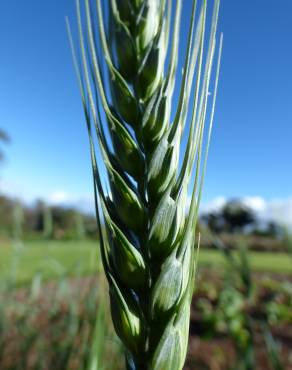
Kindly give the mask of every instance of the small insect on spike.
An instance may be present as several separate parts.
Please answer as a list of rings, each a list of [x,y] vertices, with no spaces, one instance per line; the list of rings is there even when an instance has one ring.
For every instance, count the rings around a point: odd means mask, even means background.
[[[68,20],[67,28],[88,131],[92,166],[97,223],[102,262],[108,282],[112,316],[114,327],[125,348],[126,369],[131,370],[182,370],[186,356],[190,315],[190,306],[194,284],[196,261],[195,255],[196,227],[213,121],[222,45],[222,37],[220,42],[218,62],[214,90],[211,85],[211,75],[215,53],[219,5],[219,0],[212,0],[214,5],[212,19],[209,27],[207,0],[193,1],[187,35],[182,36],[181,18],[186,1],[181,0],[76,0],[77,27],[79,38],[80,60],[76,56]],[[181,37],[187,37],[186,52],[182,59],[183,73],[177,80]],[[178,86],[178,106],[173,110],[174,86]],[[97,148],[102,159],[104,167],[98,168],[95,152]],[[208,106],[211,90],[213,99],[210,113]],[[210,116],[209,130],[205,130],[205,120]],[[190,125],[185,125],[189,112],[191,117]],[[191,203],[189,209],[187,199],[191,192]],[[208,37],[209,43],[205,53],[205,44]],[[105,186],[102,176],[108,176]],[[176,12],[171,13],[172,3]]]

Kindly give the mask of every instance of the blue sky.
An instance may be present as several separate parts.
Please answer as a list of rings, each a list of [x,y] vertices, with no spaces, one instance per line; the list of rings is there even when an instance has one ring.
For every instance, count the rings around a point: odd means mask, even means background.
[[[6,149],[7,159],[5,165],[1,167],[1,181],[3,190],[31,199],[37,196],[49,198],[52,194],[70,194],[77,198],[88,197],[92,192],[92,187],[87,138],[77,85],[75,79],[65,28],[65,15],[69,15],[73,24],[75,20],[74,1],[61,0],[0,1],[0,33],[1,55],[0,82],[0,126],[10,134],[12,142]],[[288,0],[269,1],[263,0],[232,1],[222,0],[219,29],[224,32],[224,47],[220,82],[214,128],[204,192],[204,201],[208,202],[217,197],[259,196],[265,199],[287,198],[292,196],[292,174],[290,162],[291,155],[292,121],[291,87],[292,81],[292,48],[291,44],[292,26],[292,2]],[[190,11],[190,1],[184,1],[183,24],[185,28]]]

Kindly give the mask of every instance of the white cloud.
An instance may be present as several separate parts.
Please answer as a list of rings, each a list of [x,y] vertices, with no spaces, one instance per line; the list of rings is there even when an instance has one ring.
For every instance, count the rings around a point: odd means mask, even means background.
[[[201,209],[201,213],[215,212],[220,210],[226,203],[227,202],[227,198],[222,196],[220,196],[213,199],[213,200],[205,204],[202,204]]]
[[[242,202],[248,207],[252,209],[256,212],[260,212],[264,211],[267,205],[267,203],[262,197],[258,196],[252,196],[254,197],[248,196],[250,197],[246,197],[242,198]]]
[[[27,203],[32,203],[37,198],[43,199],[50,204],[76,207],[84,212],[95,213],[93,194],[73,194],[61,189],[53,191],[47,194],[40,194],[36,196],[30,189],[18,186],[11,182],[8,182],[1,179],[0,186],[0,192],[9,196],[18,198]],[[292,229],[292,196],[287,198],[276,198],[269,200],[267,200],[260,196],[246,196],[241,198],[243,202],[254,211],[260,220],[267,221],[271,220],[287,226]],[[209,202],[201,205],[201,213],[220,210],[228,200],[226,196],[218,196]],[[190,203],[190,198],[187,199]]]
[[[67,192],[60,190],[53,192],[50,196],[45,199],[49,204],[54,205],[58,205],[70,207],[75,207],[82,211],[86,213],[94,213],[95,211],[95,207],[93,195],[91,196],[79,196],[70,194]]]
[[[86,213],[95,213],[95,207],[93,194],[73,194],[61,189],[50,192],[44,192],[37,194],[29,189],[20,186],[12,182],[1,180],[0,185],[0,194],[4,194],[9,197],[18,199],[28,205],[32,204],[38,199],[42,199],[47,203],[51,205],[58,205],[66,207],[75,207]]]
[[[267,202],[266,212],[268,216],[273,219],[292,228],[292,197],[284,200],[282,199],[275,199],[268,203]]]
[[[34,191],[30,188],[22,184],[11,181],[4,179],[0,178],[0,194],[4,194],[12,198],[18,199],[26,203],[30,203],[36,199],[36,195]]]
[[[71,199],[72,201],[72,196],[70,196],[70,194],[64,191],[60,190],[58,190],[49,195],[48,199],[46,200],[51,204],[56,205],[65,203],[70,202]]]

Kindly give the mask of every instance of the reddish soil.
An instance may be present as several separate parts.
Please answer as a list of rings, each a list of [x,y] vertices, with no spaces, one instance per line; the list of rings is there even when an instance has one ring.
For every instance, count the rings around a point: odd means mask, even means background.
[[[12,306],[2,312],[0,303],[0,370],[33,370],[38,369],[49,370],[80,370],[85,349],[90,345],[91,331],[96,313],[96,308],[90,306],[90,300],[97,303],[98,297],[97,289],[98,285],[97,279],[87,278],[71,279],[63,293],[59,283],[50,283],[42,287],[38,295],[32,299],[30,290],[24,289],[0,297],[3,302],[8,300]],[[216,306],[218,299],[218,292],[222,287],[222,281],[212,273],[203,272],[198,283],[199,288],[204,286],[203,282],[207,283],[204,289],[196,292],[193,299],[191,315],[189,348],[186,364],[183,370],[227,370],[236,369],[236,349],[234,341],[225,332],[216,332],[207,337],[203,323],[203,312],[198,306],[199,299],[207,299],[211,306]],[[292,323],[286,322],[280,325],[272,326],[271,330],[275,339],[280,345],[280,356],[286,370],[292,370]],[[255,327],[256,370],[273,370],[269,365],[264,340],[259,327]],[[285,299],[280,296],[275,298],[269,289],[264,286],[259,289],[254,307],[246,307],[250,311],[250,315],[256,319],[264,317],[263,306],[264,302],[275,299],[280,301]],[[292,277],[278,275],[269,277],[275,282],[288,281],[292,282]],[[110,346],[106,349],[108,358],[114,358],[118,356],[117,352],[112,352]],[[78,322],[78,326],[71,325],[70,320],[73,313]],[[259,283],[264,276],[257,274],[256,278]],[[64,368],[64,357],[69,356]],[[120,359],[116,359],[115,364],[122,363]],[[40,362],[40,355],[42,364],[39,368]],[[115,370],[120,369],[116,366]]]
[[[233,340],[225,334],[217,333],[211,337],[204,338],[204,328],[202,324],[203,313],[198,308],[198,301],[203,298],[207,299],[214,307],[217,302],[217,296],[213,292],[199,291],[193,297],[191,316],[188,356],[184,370],[237,370],[236,363],[236,348]],[[288,282],[292,283],[292,276],[276,274],[264,274],[256,273],[254,278],[258,285],[257,297],[254,306],[248,308],[250,316],[257,322],[265,317],[263,304],[272,300],[278,301],[282,299],[280,295],[275,298],[273,293],[266,287],[263,281],[270,281],[274,283]],[[279,355],[285,370],[292,370],[292,322],[286,322],[281,324],[270,327],[273,336],[275,340],[279,345]],[[256,370],[274,370],[270,363],[260,325],[256,323],[254,326],[254,336],[256,364]],[[219,280],[217,276],[209,272],[205,271],[198,283],[199,287],[206,278],[211,287],[220,289],[222,281]]]

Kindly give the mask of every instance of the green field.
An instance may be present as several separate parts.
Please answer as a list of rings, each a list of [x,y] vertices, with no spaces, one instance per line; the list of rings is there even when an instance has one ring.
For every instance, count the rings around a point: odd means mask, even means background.
[[[57,279],[65,275],[90,275],[96,273],[101,267],[99,261],[97,243],[87,241],[83,242],[77,241],[68,241],[64,242],[54,241],[35,241],[31,242],[26,242],[22,245],[10,245],[0,246],[0,280],[14,280],[18,283],[28,283],[37,273],[41,273],[44,279]]]
[[[90,275],[95,273],[101,268],[98,253],[97,243],[92,241],[35,241],[17,245],[0,245],[0,281],[4,281],[13,279],[17,284],[28,283],[37,273],[41,273],[44,279],[59,278],[64,275]],[[250,260],[253,271],[259,271],[292,274],[292,261],[290,256],[284,253],[250,252]],[[199,267],[221,268],[224,264],[224,258],[219,251],[201,249],[199,257]]]

